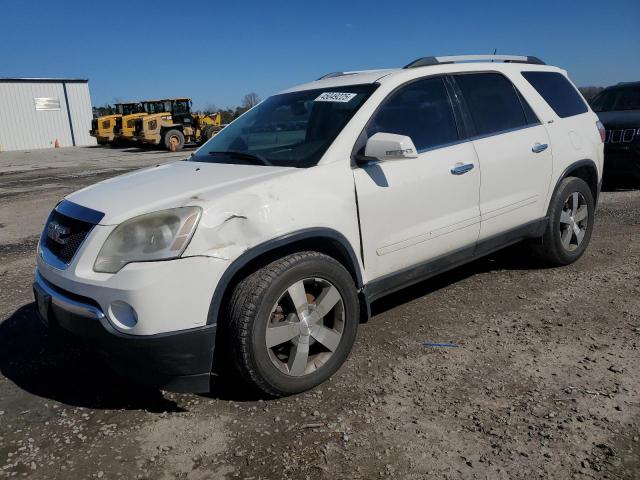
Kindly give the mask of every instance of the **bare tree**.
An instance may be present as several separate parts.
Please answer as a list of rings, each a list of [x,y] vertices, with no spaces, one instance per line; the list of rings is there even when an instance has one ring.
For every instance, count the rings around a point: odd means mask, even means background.
[[[242,103],[242,107],[246,109],[249,109],[256,105],[261,101],[260,97],[257,93],[253,92],[251,92],[243,96]]]
[[[587,101],[590,101],[605,88],[597,86],[587,86],[585,87],[579,87],[579,91],[580,91]]]
[[[218,112],[220,110],[216,104],[212,103],[210,103],[204,108],[204,112],[207,114],[214,114]]]

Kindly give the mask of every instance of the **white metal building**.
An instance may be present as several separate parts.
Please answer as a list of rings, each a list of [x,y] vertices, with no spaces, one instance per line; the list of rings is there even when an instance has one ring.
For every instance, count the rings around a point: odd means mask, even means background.
[[[25,78],[0,78],[0,151],[46,148],[53,147],[57,139],[61,147],[93,145],[97,143],[89,134],[92,116],[92,107],[87,79]]]

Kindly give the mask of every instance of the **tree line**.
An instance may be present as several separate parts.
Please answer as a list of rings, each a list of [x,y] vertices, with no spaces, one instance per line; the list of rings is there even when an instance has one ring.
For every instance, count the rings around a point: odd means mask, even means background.
[[[594,86],[589,86],[585,87],[579,87],[578,89],[587,101],[590,102],[604,89],[604,87]]]
[[[243,96],[240,106],[233,107],[219,108],[216,104],[212,103],[208,104],[200,113],[211,115],[220,113],[222,123],[227,124],[231,122],[251,108],[259,103],[261,100],[260,96],[255,92],[251,92]]]

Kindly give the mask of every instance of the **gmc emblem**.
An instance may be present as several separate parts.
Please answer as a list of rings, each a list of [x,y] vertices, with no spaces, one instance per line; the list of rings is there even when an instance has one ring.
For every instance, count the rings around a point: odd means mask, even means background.
[[[61,225],[55,221],[49,223],[47,230],[47,236],[54,241],[59,244],[64,245],[68,242],[70,232],[70,228]]]

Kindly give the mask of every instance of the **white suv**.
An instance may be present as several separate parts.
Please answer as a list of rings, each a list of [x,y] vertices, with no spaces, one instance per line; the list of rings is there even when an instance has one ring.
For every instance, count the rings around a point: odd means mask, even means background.
[[[39,243],[34,288],[39,314],[48,324],[90,339],[118,371],[169,391],[208,391],[212,372],[228,361],[244,380],[271,396],[287,395],[316,386],[337,371],[351,350],[359,323],[368,320],[370,303],[382,296],[526,238],[539,255],[553,264],[568,264],[579,258],[589,244],[602,175],[604,133],[595,115],[561,69],[547,66],[535,57],[510,56],[424,57],[400,69],[335,73],[272,96],[236,120],[187,159],[117,177],[73,193],[60,202],[51,213]]]

